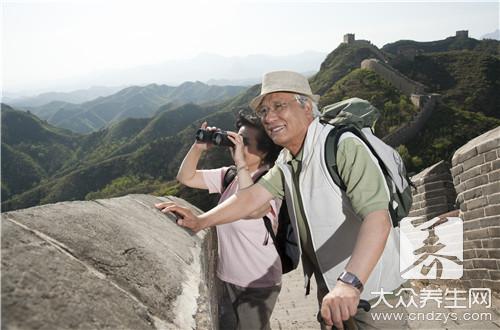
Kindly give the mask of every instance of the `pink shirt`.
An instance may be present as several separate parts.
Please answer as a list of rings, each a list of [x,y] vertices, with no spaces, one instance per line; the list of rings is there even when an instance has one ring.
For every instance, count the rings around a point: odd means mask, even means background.
[[[277,285],[281,283],[281,264],[280,259],[272,240],[268,233],[262,218],[258,219],[245,219],[226,224],[216,225],[218,240],[218,259],[217,276],[222,280],[243,287],[268,287]],[[203,177],[210,193],[221,193],[223,178],[228,168],[224,167],[218,169],[202,170]],[[219,203],[221,203],[238,191],[238,178],[236,177],[224,192]],[[275,228],[281,200],[272,200],[270,204],[272,209],[267,215],[273,223]],[[263,168],[253,173],[252,177]],[[267,245],[264,244],[266,237],[268,241]]]

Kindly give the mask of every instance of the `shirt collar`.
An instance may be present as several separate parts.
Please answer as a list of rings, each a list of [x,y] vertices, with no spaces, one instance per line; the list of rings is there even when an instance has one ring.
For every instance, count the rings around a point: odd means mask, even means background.
[[[294,156],[290,153],[288,153],[287,162],[288,164],[292,164],[292,162],[302,162],[303,154],[303,145],[299,151],[296,156]]]

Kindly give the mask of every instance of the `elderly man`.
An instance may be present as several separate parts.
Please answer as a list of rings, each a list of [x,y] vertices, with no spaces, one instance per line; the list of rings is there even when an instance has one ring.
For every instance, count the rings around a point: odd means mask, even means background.
[[[342,189],[335,184],[330,176],[325,159],[325,145],[328,134],[335,127],[320,123],[316,104],[320,96],[312,94],[307,78],[297,73],[288,71],[268,72],[263,79],[261,94],[250,102],[250,106],[261,120],[268,134],[274,142],[284,148],[273,168],[254,185],[241,191],[219,206],[197,217],[188,210],[171,203],[161,203],[156,206],[165,212],[174,211],[180,215],[179,225],[198,231],[205,228],[243,218],[274,198],[286,198],[293,227],[298,234],[301,250],[301,257],[308,287],[309,279],[314,273],[318,287],[317,296],[324,327],[344,328],[344,321],[355,315],[362,290],[366,289],[363,298],[372,298],[371,291],[394,289],[398,284],[397,260],[393,260],[397,246],[388,211],[389,195],[385,180],[377,161],[363,142],[351,133],[343,133],[339,140],[336,158],[339,174],[346,187]]]

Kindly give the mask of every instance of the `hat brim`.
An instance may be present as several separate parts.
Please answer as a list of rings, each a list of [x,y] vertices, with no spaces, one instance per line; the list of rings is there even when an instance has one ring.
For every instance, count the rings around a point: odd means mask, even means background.
[[[303,94],[297,92],[285,90],[281,91],[275,91],[263,94],[256,97],[250,101],[249,106],[254,112],[261,103],[264,97],[269,94],[277,92],[283,92],[294,93],[304,95],[310,97],[313,101],[317,103],[320,99],[320,95],[315,94],[311,95]]]

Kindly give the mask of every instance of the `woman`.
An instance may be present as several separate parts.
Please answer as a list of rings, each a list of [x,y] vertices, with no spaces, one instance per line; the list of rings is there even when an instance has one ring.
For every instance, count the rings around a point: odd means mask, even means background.
[[[271,219],[275,228],[280,206],[274,200],[257,213],[249,216],[256,219],[243,219],[232,223],[217,226],[218,248],[218,258],[217,277],[222,281],[223,291],[223,300],[219,317],[219,324],[222,329],[270,329],[269,320],[281,287],[281,266],[280,259],[261,217],[264,213]],[[178,181],[190,187],[202,189],[208,189],[210,193],[221,193],[219,204],[239,190],[248,187],[274,164],[280,149],[268,137],[258,118],[245,116],[240,114],[236,124],[239,133],[227,131],[228,137],[235,146],[230,148],[236,171],[236,176],[224,190],[224,178],[229,167],[206,170],[197,170],[197,165],[202,153],[211,146],[206,143],[195,142],[183,160],[177,176]],[[211,130],[205,121],[200,128]]]

